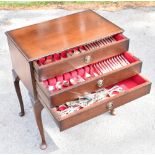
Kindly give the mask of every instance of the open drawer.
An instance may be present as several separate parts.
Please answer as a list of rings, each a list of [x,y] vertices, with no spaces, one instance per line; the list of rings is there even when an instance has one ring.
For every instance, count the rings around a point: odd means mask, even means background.
[[[35,74],[36,78],[36,84],[37,92],[41,94],[48,104],[52,106],[57,106],[62,104],[68,101],[76,99],[88,93],[90,93],[113,84],[131,77],[141,72],[141,69],[142,63],[140,60],[129,53],[127,52],[122,53],[124,54],[118,55],[114,55],[116,56],[101,61],[94,64],[89,65],[74,71],[58,76],[55,78],[49,79],[45,81],[41,82],[38,81],[37,74]],[[117,58],[121,56],[126,61],[129,63],[125,64],[120,64],[123,66],[118,66],[121,61]],[[75,79],[82,80],[80,79],[81,77],[83,81],[81,81],[75,84],[71,83],[71,80]],[[68,82],[69,86],[68,87],[56,84],[63,84],[63,82]],[[86,77],[87,74],[91,75],[89,76],[91,77]],[[58,86],[62,86],[60,90]],[[113,62],[112,60],[119,60]],[[52,91],[51,88],[55,88]],[[69,79],[68,76],[70,76],[71,77]],[[71,76],[72,74],[75,76]],[[112,68],[115,67],[117,68]]]
[[[86,65],[94,63],[104,58],[105,59],[128,50],[129,43],[129,39],[127,38],[122,34],[119,34],[112,36],[98,40],[82,45],[80,45],[71,49],[50,55],[46,57],[41,58],[33,62],[34,69],[38,76],[38,80],[41,81],[64,73],[67,72],[77,69]]]
[[[65,115],[60,115],[61,113],[58,109],[58,107],[56,107],[50,108],[50,106],[44,102],[40,96],[37,97],[40,99],[40,100],[48,109],[53,116],[59,127],[61,131],[76,125],[80,123],[90,119],[107,111],[113,109],[122,105],[133,100],[145,95],[149,93],[150,92],[151,84],[151,83],[140,75],[136,75],[126,80],[120,82],[114,85],[107,88],[105,89],[110,90],[111,90],[111,87],[115,87],[117,84],[117,86],[122,88],[123,90],[122,92],[116,93],[112,96],[108,96],[105,98],[99,100],[99,101],[92,103],[91,104]]]

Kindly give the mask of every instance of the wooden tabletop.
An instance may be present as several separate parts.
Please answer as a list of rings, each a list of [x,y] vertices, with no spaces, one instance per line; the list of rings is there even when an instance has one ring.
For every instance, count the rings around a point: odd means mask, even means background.
[[[118,33],[123,32],[123,30],[119,27],[115,25],[101,16],[94,12],[90,10],[86,10],[88,11],[85,11],[66,16],[59,18],[36,24],[29,26],[13,30],[6,32],[7,36],[12,40],[26,58],[28,61],[32,61],[41,57],[49,55],[53,53],[54,53],[83,44],[108,36]]]

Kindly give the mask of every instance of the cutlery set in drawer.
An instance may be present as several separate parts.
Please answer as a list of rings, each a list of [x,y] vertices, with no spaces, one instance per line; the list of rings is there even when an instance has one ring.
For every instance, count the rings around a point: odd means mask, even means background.
[[[108,111],[114,115],[115,113],[115,108],[147,94],[150,92],[151,84],[148,80],[141,75],[142,62],[128,51],[129,44],[129,40],[123,33],[123,29],[122,29],[98,14],[90,10],[85,11],[59,18],[33,25],[6,32],[12,60],[14,83],[20,104],[21,110],[20,114],[22,117],[25,113],[19,85],[19,81],[21,80],[27,89],[33,104],[35,116],[42,140],[41,149],[46,149],[46,143],[42,123],[41,112],[44,107],[48,110],[60,129],[62,131],[101,114]]]

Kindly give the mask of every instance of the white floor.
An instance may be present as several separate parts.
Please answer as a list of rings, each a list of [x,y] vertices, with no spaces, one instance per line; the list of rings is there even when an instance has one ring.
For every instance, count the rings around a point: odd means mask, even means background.
[[[48,146],[47,150],[43,151],[39,149],[40,139],[36,125],[31,104],[26,90],[22,84],[23,99],[25,104],[26,115],[22,118],[18,117],[19,108],[18,101],[13,87],[11,71],[11,62],[7,44],[6,36],[4,34],[5,31],[35,23],[69,14],[77,11],[56,10],[32,11],[0,11],[0,98],[1,102],[0,115],[0,153],[155,153],[155,93],[154,95],[155,89],[154,85],[155,79],[155,8],[148,8],[146,9],[142,8],[140,9],[128,9],[116,12],[98,11],[97,12],[122,27],[125,31],[125,35],[131,39],[130,46],[130,52],[131,52],[143,61],[143,65],[142,74],[153,82],[151,94],[134,101],[117,109],[117,116],[113,117],[106,113],[63,132],[59,132],[59,131],[53,120],[45,110],[43,112],[43,119],[45,130]]]

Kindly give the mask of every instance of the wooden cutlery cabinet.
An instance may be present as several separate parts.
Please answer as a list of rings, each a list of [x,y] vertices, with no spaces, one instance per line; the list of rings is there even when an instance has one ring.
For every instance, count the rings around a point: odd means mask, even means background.
[[[41,149],[46,149],[46,143],[43,128],[41,114],[42,109],[45,108],[50,112],[61,131],[65,130],[78,124],[101,114],[108,111],[112,114],[114,114],[114,109],[122,105],[147,94],[150,92],[151,84],[148,80],[141,75],[142,61],[128,52],[129,44],[129,39],[123,34],[124,30],[114,24],[91,10],[87,10],[82,12],[81,12],[55,19],[13,30],[6,32],[12,63],[12,70],[16,92],[18,97],[21,109],[20,116],[25,115],[24,107],[19,83],[20,79],[27,89],[33,105],[36,120],[41,137]]]

